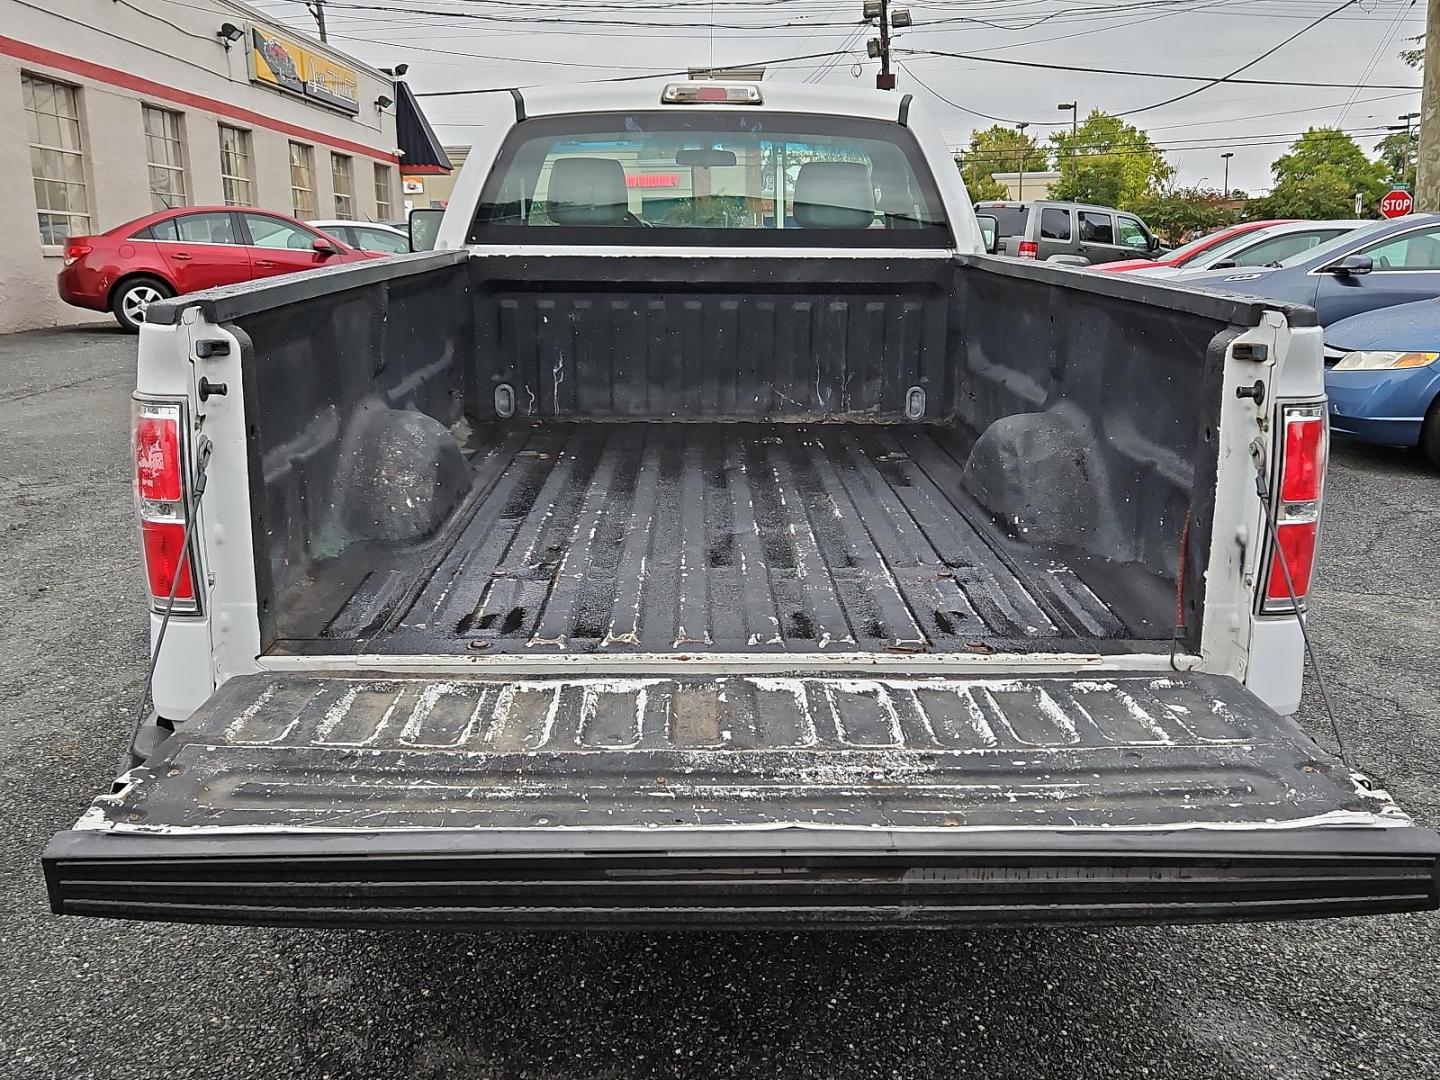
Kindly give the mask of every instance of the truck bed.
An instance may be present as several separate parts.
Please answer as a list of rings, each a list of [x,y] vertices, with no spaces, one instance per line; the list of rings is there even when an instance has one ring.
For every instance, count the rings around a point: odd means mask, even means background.
[[[946,428],[864,425],[588,423],[509,421],[476,426],[467,444],[476,487],[436,543],[421,551],[367,548],[316,575],[315,596],[345,596],[339,611],[314,610],[314,639],[281,642],[286,650],[413,652],[544,650],[577,651],[989,651],[1121,639],[1135,632],[1055,553],[1019,552],[964,494],[959,483],[964,455]]]

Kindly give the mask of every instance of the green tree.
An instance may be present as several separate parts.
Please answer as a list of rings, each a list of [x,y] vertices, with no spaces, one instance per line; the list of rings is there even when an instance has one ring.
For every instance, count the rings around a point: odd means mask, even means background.
[[[1050,136],[1060,180],[1051,190],[1051,198],[1093,202],[1130,209],[1156,193],[1174,176],[1174,169],[1144,131],[1098,109],[1093,111],[1075,131],[1059,131]]]
[[[1195,188],[1172,188],[1155,192],[1126,207],[1140,215],[1152,230],[1172,244],[1179,244],[1188,234],[1211,231],[1233,222],[1236,216],[1225,204],[1225,196],[1220,190]]]
[[[969,146],[956,160],[972,201],[1003,199],[1008,193],[1004,185],[993,179],[993,173],[1016,172],[1044,172],[1049,166],[1047,151],[1031,137],[1019,130],[997,124],[985,130],[973,132]]]
[[[1251,203],[1247,213],[1254,218],[1291,217],[1309,219],[1340,218],[1354,216],[1354,196],[1361,195],[1364,212],[1372,213],[1388,188],[1386,164],[1369,160],[1354,139],[1339,130],[1328,128],[1311,128],[1292,145],[1289,151],[1272,164],[1273,187],[1269,196]]]
[[[1417,127],[1409,132],[1399,131],[1391,133],[1376,144],[1375,149],[1380,161],[1388,171],[1388,178],[1391,183],[1413,184],[1418,163],[1419,131]]]

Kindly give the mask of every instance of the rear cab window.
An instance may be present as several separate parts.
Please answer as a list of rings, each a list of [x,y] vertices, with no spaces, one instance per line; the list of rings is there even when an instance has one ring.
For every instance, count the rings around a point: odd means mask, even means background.
[[[529,119],[510,133],[485,184],[466,241],[471,243],[624,244],[647,247],[669,245],[886,247],[953,247],[934,181],[910,132],[899,124],[857,118],[741,111],[708,112],[672,110],[572,115]]]
[[[997,235],[1002,238],[1023,235],[1029,218],[1030,208],[1026,206],[1012,205],[998,205],[980,204],[977,208],[977,212],[995,217],[997,221]]]

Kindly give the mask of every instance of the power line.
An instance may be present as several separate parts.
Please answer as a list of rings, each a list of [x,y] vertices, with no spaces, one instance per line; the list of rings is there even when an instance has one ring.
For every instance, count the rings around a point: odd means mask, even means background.
[[[1225,76],[1214,80],[1204,85],[1167,99],[1142,107],[1121,112],[1115,115],[1125,116],[1134,115],[1170,105],[1197,95],[1217,85],[1230,79],[1266,59],[1310,30],[1355,4],[1359,0],[1344,0],[1341,4],[1321,15],[1258,56],[1230,72]]]
[[[1295,87],[1325,89],[1351,89],[1352,84],[1346,83],[1248,79],[1158,72],[1101,68],[999,58],[972,53],[964,53],[927,49],[907,49],[895,51],[910,55],[940,56],[982,63],[1046,70],[1110,76],[1242,85]],[[1395,84],[1364,84],[1363,89],[1389,89],[1419,92],[1419,88]]]

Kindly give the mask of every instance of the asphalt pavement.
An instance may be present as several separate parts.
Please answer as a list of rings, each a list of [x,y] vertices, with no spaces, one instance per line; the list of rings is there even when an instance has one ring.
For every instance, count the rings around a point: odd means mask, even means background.
[[[135,338],[93,327],[0,336],[0,594],[10,599],[0,647],[0,1078],[96,1078],[546,1078],[550,1080],[663,1077],[966,1078],[1396,1078],[1440,1078],[1440,918],[1430,915],[1221,927],[966,932],[652,935],[286,931],[135,924],[50,916],[38,854],[111,778],[138,704],[145,663],[144,601],[136,554],[127,453]],[[1423,821],[1440,825],[1440,477],[1403,452],[1338,445],[1333,455],[1313,630],[1355,758]],[[1332,742],[1312,695],[1303,710],[1316,737]]]

